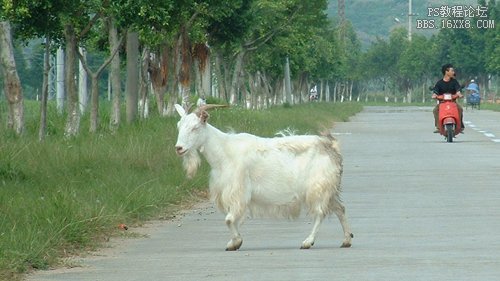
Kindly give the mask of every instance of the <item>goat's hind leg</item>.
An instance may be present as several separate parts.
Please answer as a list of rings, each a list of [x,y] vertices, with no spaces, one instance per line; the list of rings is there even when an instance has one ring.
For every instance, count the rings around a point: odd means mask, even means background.
[[[231,232],[232,236],[231,240],[227,243],[226,250],[227,251],[233,251],[238,250],[241,246],[243,241],[239,232],[239,226],[242,222],[243,220],[243,216],[235,217],[232,213],[228,213],[226,216],[225,220],[226,224]]]
[[[351,241],[354,236],[352,232],[349,224],[346,217],[345,212],[345,208],[342,203],[338,200],[337,201],[334,210],[334,211],[338,218],[340,222],[343,229],[344,235],[344,240],[341,246],[342,248],[346,248],[351,247],[352,243]]]
[[[325,216],[322,212],[315,214],[313,228],[310,234],[302,243],[301,249],[309,249],[314,245],[315,239],[316,236],[319,230],[321,224],[325,217]]]

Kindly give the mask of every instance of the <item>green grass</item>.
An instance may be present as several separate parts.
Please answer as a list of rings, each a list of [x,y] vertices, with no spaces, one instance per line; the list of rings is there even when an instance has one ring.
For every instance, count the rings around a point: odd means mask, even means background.
[[[488,103],[481,103],[480,108],[481,106],[481,110],[490,110],[500,112],[500,104]]]
[[[181,161],[175,154],[176,126],[179,117],[165,118],[154,117],[123,126],[113,135],[103,128],[96,134],[88,134],[88,117],[83,117],[81,133],[78,137],[67,139],[63,138],[64,117],[58,116],[52,104],[49,111],[48,136],[44,142],[38,142],[38,105],[33,102],[26,102],[26,134],[22,137],[17,137],[5,129],[5,103],[0,102],[0,211],[0,280],[15,280],[31,269],[45,269],[59,265],[61,258],[97,248],[111,236],[119,234],[118,224],[138,225],[147,220],[169,217],[181,203],[192,200],[193,196],[206,189],[208,168],[205,162],[195,179],[186,180],[181,167]],[[225,131],[230,128],[237,132],[245,131],[263,136],[273,136],[277,131],[288,128],[300,133],[314,133],[331,126],[337,121],[344,121],[361,110],[362,105],[349,103],[339,104],[314,103],[290,107],[278,107],[263,111],[250,111],[234,108],[213,111],[209,122]],[[102,124],[107,124],[106,115],[104,111]]]

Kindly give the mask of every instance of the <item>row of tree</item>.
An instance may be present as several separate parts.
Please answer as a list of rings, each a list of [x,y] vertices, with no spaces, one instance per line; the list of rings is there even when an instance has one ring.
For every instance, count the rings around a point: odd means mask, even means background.
[[[498,76],[500,65],[499,33],[494,28],[442,29],[430,38],[415,33],[409,42],[406,29],[394,29],[388,39],[378,39],[364,52],[352,27],[348,21],[330,21],[326,15],[328,1],[274,0],[225,1],[221,0],[190,1],[146,0],[71,0],[12,1],[5,0],[0,14],[3,30],[8,31],[12,23],[15,37],[26,42],[36,38],[44,38],[45,54],[40,139],[45,135],[45,112],[48,85],[49,55],[62,46],[65,51],[66,136],[78,134],[81,114],[76,80],[77,60],[91,79],[90,131],[95,132],[99,127],[99,97],[102,90],[98,82],[109,64],[109,90],[112,101],[110,128],[115,129],[120,125],[120,106],[125,99],[127,121],[131,122],[143,115],[150,91],[159,115],[173,114],[173,103],[188,103],[192,95],[215,96],[232,104],[240,104],[254,108],[282,102],[295,103],[307,100],[311,84],[317,84],[322,100],[368,98],[368,93],[379,91],[411,101],[417,88],[424,90],[440,76],[440,65],[451,61],[461,71],[459,79],[478,78],[486,87],[491,77]],[[20,134],[23,129],[22,118],[17,118],[22,112],[22,93],[9,90],[5,87],[11,115],[9,124]],[[499,22],[498,6],[494,0],[480,0],[479,5],[488,6],[488,20]],[[15,77],[10,74],[9,59],[1,59],[5,80]],[[94,63],[89,63],[82,49],[87,50]],[[1,42],[1,50],[8,50],[7,45]],[[97,65],[94,54],[100,54]]]
[[[307,96],[310,81],[344,75],[337,66],[344,65],[345,48],[339,44],[338,29],[327,19],[326,10],[328,1],[272,0],[231,1],[219,0],[192,1],[144,0],[135,1],[121,0],[75,0],[71,1],[51,0],[36,1],[22,0],[18,1],[3,1],[1,14],[3,30],[8,31],[12,24],[16,37],[26,41],[36,38],[45,38],[46,58],[42,96],[42,106],[46,105],[49,63],[47,57],[62,45],[65,52],[66,136],[78,135],[80,119],[76,78],[77,60],[81,62],[91,81],[90,131],[95,132],[99,126],[99,92],[98,81],[106,66],[110,65],[109,77],[112,96],[111,128],[116,128],[120,122],[121,98],[125,96],[127,122],[131,122],[137,117],[139,100],[144,99],[150,87],[154,96],[159,114],[166,115],[173,113],[173,104],[179,102],[187,104],[192,93],[209,96],[215,83],[218,96],[233,104],[250,101],[266,103],[276,100],[283,87],[284,62],[290,57],[289,69],[293,76],[296,102]],[[87,62],[79,47],[91,52],[106,51],[109,55],[98,68],[92,68]],[[9,122],[19,134],[23,131],[22,122]],[[10,108],[16,108],[23,100],[8,98]],[[6,59],[2,70],[8,82],[9,67]],[[125,95],[122,94],[122,80],[125,80]],[[40,128],[44,127],[43,114]],[[165,93],[170,94],[166,103]]]

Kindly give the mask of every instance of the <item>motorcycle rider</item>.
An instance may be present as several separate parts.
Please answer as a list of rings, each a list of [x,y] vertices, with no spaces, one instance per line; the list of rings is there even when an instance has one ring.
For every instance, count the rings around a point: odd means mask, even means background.
[[[446,64],[442,66],[442,70],[443,78],[437,81],[433,89],[432,99],[436,99],[438,95],[442,95],[446,93],[457,94],[459,98],[462,98],[463,96],[460,91],[460,86],[458,82],[455,78],[455,71],[452,64]],[[435,121],[435,129],[434,133],[439,133],[439,102],[433,110],[434,117]],[[463,109],[461,105],[457,103],[458,108],[461,121],[461,131],[463,132],[464,128],[463,117]]]
[[[480,94],[479,87],[475,80],[473,79],[472,79],[466,89],[470,94],[467,99],[470,101],[479,103],[480,101]]]

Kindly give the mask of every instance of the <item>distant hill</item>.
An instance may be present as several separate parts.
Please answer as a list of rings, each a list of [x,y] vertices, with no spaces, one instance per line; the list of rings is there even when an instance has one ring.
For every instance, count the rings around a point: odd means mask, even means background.
[[[353,25],[357,32],[358,37],[365,48],[378,37],[387,38],[391,30],[397,27],[408,27],[408,0],[345,0],[345,13],[346,17]],[[435,8],[443,6],[449,6],[447,7],[470,5],[477,8],[477,0],[412,0],[412,13],[419,14],[413,17],[413,25],[412,32],[427,35],[429,35],[438,30],[433,30],[415,29],[415,19],[439,19],[439,17],[428,17],[428,8],[433,7]],[[330,17],[338,17],[338,0],[329,0],[328,13]]]

